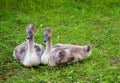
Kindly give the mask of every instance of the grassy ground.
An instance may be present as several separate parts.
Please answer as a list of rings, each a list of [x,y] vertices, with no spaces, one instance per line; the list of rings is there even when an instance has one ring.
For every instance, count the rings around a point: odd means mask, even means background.
[[[44,83],[48,82],[55,83],[73,83],[71,82],[78,83],[120,83],[120,0],[0,0],[0,82],[11,83]],[[52,27],[53,33],[53,44],[60,43],[67,43],[80,45],[84,45],[91,44],[93,48],[91,57],[79,63],[75,63],[71,65],[55,67],[43,66],[34,67],[30,68],[26,68],[14,60],[13,56],[13,50],[17,45],[22,43],[26,39],[26,35],[25,28],[30,22],[36,25],[37,29],[35,36],[35,41],[44,45],[43,38],[43,31],[45,26],[49,26]]]

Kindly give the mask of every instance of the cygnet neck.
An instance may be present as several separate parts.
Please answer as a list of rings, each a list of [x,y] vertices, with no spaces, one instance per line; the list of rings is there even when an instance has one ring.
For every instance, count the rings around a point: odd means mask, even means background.
[[[46,52],[49,53],[51,52],[52,46],[52,37],[48,37],[48,41],[46,43]]]
[[[28,51],[29,53],[33,53],[34,51],[34,36],[32,34],[32,36],[28,41]]]

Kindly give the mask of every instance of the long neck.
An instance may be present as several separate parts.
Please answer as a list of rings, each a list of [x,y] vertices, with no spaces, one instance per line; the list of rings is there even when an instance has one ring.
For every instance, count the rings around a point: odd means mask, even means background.
[[[34,36],[32,36],[28,41],[28,51],[29,53],[33,53],[34,51]]]
[[[52,37],[49,37],[47,42],[46,43],[46,52],[49,53],[51,52],[52,46]]]

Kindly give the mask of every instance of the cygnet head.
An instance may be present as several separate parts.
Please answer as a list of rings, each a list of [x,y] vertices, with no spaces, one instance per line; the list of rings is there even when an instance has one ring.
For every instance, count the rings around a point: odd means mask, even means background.
[[[26,28],[27,35],[27,39],[31,39],[33,36],[36,30],[36,29],[35,25],[31,24],[29,24]]]
[[[51,28],[47,27],[44,29],[44,42],[47,42],[49,38],[53,37],[52,36],[52,32]]]

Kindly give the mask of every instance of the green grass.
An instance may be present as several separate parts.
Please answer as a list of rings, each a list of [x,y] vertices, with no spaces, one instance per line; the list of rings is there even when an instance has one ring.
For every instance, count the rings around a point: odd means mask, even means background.
[[[55,83],[111,83],[120,83],[120,0],[0,0],[0,82],[11,83],[44,83],[48,82]],[[26,35],[25,28],[30,22],[36,25],[37,29],[35,36],[35,42],[39,43],[45,46],[43,39],[43,33],[44,27],[49,26],[52,28],[53,34],[53,44],[61,43],[65,43],[81,45],[85,45],[89,44],[93,47],[91,56],[81,62],[72,64],[72,65],[54,67],[44,66],[40,66],[36,67],[28,68],[23,67],[20,63],[16,62],[13,57],[13,51],[16,46],[22,43],[26,39]]]

